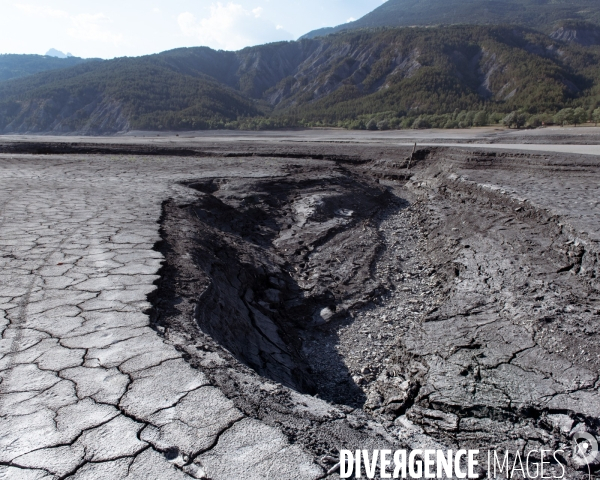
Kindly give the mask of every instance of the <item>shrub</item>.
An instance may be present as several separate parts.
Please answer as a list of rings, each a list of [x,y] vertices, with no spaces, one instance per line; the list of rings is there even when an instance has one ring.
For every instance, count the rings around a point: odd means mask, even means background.
[[[457,121],[455,120],[450,119],[444,124],[443,128],[446,129],[452,129],[459,128],[459,125]]]
[[[428,117],[426,116],[421,116],[416,119],[412,125],[413,130],[414,129],[424,129],[431,128],[431,123]]]
[[[522,128],[525,124],[527,119],[525,115],[518,112],[514,111],[504,117],[502,121],[503,124],[511,129],[514,125],[515,128]]]
[[[591,117],[596,126],[597,126],[600,121],[600,108],[596,108],[592,113]]]
[[[380,130],[389,130],[390,127],[387,119],[385,119],[377,123],[377,128]]]
[[[473,119],[473,125],[476,126],[485,126],[489,124],[488,116],[487,112],[483,111],[479,111],[475,115]]]

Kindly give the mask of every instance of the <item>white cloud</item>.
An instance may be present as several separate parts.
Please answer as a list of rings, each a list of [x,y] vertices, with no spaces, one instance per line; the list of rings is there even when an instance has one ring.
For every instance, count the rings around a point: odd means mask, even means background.
[[[15,6],[26,14],[40,16],[44,17],[59,18],[69,18],[69,13],[59,10],[53,9],[49,7],[17,3]]]
[[[346,23],[348,23],[352,22],[356,20],[356,19],[357,18],[351,17],[347,19]]]
[[[104,28],[103,25],[110,22],[110,18],[101,13],[93,14],[84,13],[82,14],[72,15],[67,12],[53,9],[48,7],[28,4],[14,4],[19,9],[29,15],[39,16],[49,18],[69,20],[70,28],[67,28],[67,34],[72,37],[81,40],[98,41],[96,42],[111,43],[117,45],[123,41],[123,35],[111,31]]]
[[[105,43],[111,43],[117,45],[123,41],[123,35],[104,29],[102,24],[111,20],[105,15],[100,13],[98,14],[80,14],[71,17],[71,21],[74,26],[67,31],[70,36],[78,39],[85,40],[97,41]]]
[[[241,5],[230,2],[225,5],[220,2],[211,4],[209,16],[198,20],[195,15],[189,12],[182,13],[178,17],[178,24],[184,35],[196,38],[202,45],[229,50],[237,50],[246,46],[282,40],[293,40],[293,35],[262,17],[263,9],[259,7],[252,10],[247,10]]]

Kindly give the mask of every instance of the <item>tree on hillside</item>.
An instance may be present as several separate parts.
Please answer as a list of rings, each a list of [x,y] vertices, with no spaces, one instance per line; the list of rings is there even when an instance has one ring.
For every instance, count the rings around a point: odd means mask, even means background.
[[[390,128],[390,122],[386,119],[383,120],[378,122],[377,124],[377,128],[380,130],[389,130]]]
[[[561,110],[555,115],[554,120],[556,124],[563,126],[566,124],[574,124],[574,108],[566,108]]]
[[[413,130],[414,129],[424,129],[431,128],[432,126],[427,116],[421,116],[416,119],[412,125]]]
[[[476,126],[484,126],[488,125],[489,121],[487,112],[483,111],[479,111],[474,117],[473,121],[473,125]]]
[[[592,120],[595,124],[596,127],[600,121],[600,108],[596,108],[592,113],[591,118],[592,116]]]
[[[588,120],[588,114],[584,108],[580,107],[579,107],[574,110],[573,115],[573,123],[576,127],[579,124],[583,124],[587,122]]]
[[[515,127],[516,128],[520,128],[524,126],[526,122],[526,117],[524,114],[514,111],[503,118],[502,122],[503,124],[509,128]]]
[[[366,128],[369,130],[377,130],[377,121],[374,119],[370,119],[366,126]]]

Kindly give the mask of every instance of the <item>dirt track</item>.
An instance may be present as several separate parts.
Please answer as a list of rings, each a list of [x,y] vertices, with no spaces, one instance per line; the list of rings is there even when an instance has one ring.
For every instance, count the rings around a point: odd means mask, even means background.
[[[420,147],[413,156],[410,148],[391,144],[237,143],[233,153],[225,144],[186,148],[193,160],[177,159],[171,179],[184,194],[161,193],[160,241],[154,248],[165,258],[149,310],[151,326],[244,415],[283,432],[288,441],[305,449],[324,472],[332,466],[339,448],[411,447],[535,449],[567,447],[574,432],[585,430],[598,436],[600,363],[599,325],[600,160],[592,156],[483,150],[474,148]],[[103,145],[101,153],[126,170],[147,160],[148,170],[139,169],[140,178],[160,168],[154,159],[124,159],[121,155],[138,147],[123,144],[117,147]],[[569,478],[587,478],[587,470],[570,456]],[[178,150],[155,150],[128,153],[160,154],[168,160]]]

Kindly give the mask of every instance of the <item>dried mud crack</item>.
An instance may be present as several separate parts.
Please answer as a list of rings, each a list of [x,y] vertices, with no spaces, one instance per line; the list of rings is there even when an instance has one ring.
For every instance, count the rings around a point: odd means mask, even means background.
[[[105,145],[112,155],[1,155],[0,224],[0,478],[130,478],[296,479],[335,478],[338,449],[496,449],[510,453],[562,449],[569,479],[589,478],[587,467],[571,450],[577,433],[599,434],[600,402],[600,289],[600,165],[595,158],[563,154],[482,151],[477,147],[412,149],[388,144],[290,143],[189,144],[193,152],[219,150],[213,157],[165,151],[156,157],[147,149],[134,156]],[[560,466],[554,463],[547,475],[561,475]],[[598,475],[598,464],[590,465],[591,476]]]

